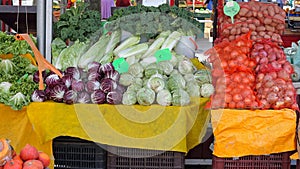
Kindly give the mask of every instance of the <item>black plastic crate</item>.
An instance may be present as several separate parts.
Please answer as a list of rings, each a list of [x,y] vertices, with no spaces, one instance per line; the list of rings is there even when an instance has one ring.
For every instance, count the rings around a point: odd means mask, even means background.
[[[150,150],[142,149],[131,148],[117,147],[110,146],[108,147],[107,148],[107,169],[184,169],[184,153],[179,152],[167,151]]]
[[[292,154],[289,152],[282,152],[284,153],[279,153],[267,155],[263,155],[255,156],[253,155],[240,157],[238,158],[222,158],[214,156],[213,155],[212,164],[212,169],[290,169],[290,164],[291,162],[289,156]]]
[[[65,168],[72,169],[106,169],[106,152],[100,145],[93,142],[72,137],[58,137],[53,140],[53,146],[54,164],[54,168],[57,169],[67,169]]]

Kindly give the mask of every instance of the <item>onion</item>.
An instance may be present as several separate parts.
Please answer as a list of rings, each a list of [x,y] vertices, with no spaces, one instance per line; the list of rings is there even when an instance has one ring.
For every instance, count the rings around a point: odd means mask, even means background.
[[[254,74],[249,74],[247,78],[249,79],[250,83],[251,83],[255,82],[255,78]]]
[[[260,50],[264,48],[265,47],[261,44],[258,43],[254,45],[254,50]]]
[[[254,68],[256,66],[256,62],[252,60],[250,60],[248,65],[250,68]]]
[[[236,50],[231,49],[230,57],[231,56],[233,58],[237,57],[240,53],[238,52],[240,51]]]
[[[270,88],[265,87],[264,89],[263,87],[263,94],[266,95],[270,92]]]
[[[236,103],[235,102],[231,102],[229,103],[228,104],[228,108],[232,109],[236,108]]]
[[[296,94],[294,91],[288,90],[285,92],[285,96],[291,97],[291,98],[295,96]]]
[[[285,70],[282,70],[277,73],[278,74],[278,78],[280,78],[286,81],[291,80],[289,73]]]
[[[271,91],[276,93],[280,91],[279,87],[275,85],[271,87]]]
[[[258,82],[260,83],[256,83],[256,89],[260,89],[262,87],[262,83]]]
[[[291,74],[292,73],[294,72],[292,65],[288,62],[286,62],[283,67],[284,70],[288,72],[287,73]]]
[[[243,101],[239,101],[236,105],[236,108],[240,108],[240,109],[245,107],[245,105]]]
[[[266,43],[265,45],[264,43],[264,49],[267,50],[273,47],[270,46],[270,45]]]
[[[233,96],[233,100],[234,102],[238,102],[242,100],[244,98],[239,94],[234,94]]]
[[[268,81],[273,80],[272,76],[268,74],[267,73],[264,77],[263,82],[264,82]]]
[[[264,78],[265,74],[263,73],[259,73],[256,77],[256,78],[258,82],[262,82]]]
[[[226,94],[225,97],[225,102],[228,103],[232,102],[232,95],[228,94]]]
[[[266,57],[264,57],[260,59],[259,62],[261,64],[267,64],[268,62],[268,58]]]
[[[276,60],[276,54],[273,52],[268,54],[268,58],[269,62],[272,62]]]
[[[282,69],[282,65],[280,64],[276,61],[272,62],[271,61],[271,65],[275,70],[279,70]]]
[[[251,89],[246,89],[241,92],[242,97],[246,97],[252,95],[252,93],[253,93]]]
[[[237,66],[237,64],[235,60],[229,60],[228,63],[229,68],[233,68]]]
[[[241,78],[240,74],[234,74],[233,77],[233,81],[239,83],[240,83],[242,79]]]
[[[244,99],[244,101],[245,105],[246,105],[250,106],[252,102],[252,99],[251,99],[247,97],[247,98]]]
[[[242,79],[242,83],[247,84],[251,83],[250,82],[250,80],[246,77]]]
[[[258,55],[259,55],[261,59],[264,58],[265,58],[269,55],[268,54],[266,51],[262,50],[260,50]]]
[[[279,99],[276,93],[272,92],[268,94],[267,97],[267,101],[272,104],[273,103],[277,102],[278,98]]]
[[[264,85],[264,87],[270,88],[271,87],[275,84],[274,83],[273,81],[267,81]]]
[[[276,81],[274,82],[278,85],[282,84],[280,85],[286,85],[286,81],[282,79],[278,78],[274,80]]]
[[[277,73],[275,72],[270,72],[269,75],[274,79],[278,78],[277,77]]]

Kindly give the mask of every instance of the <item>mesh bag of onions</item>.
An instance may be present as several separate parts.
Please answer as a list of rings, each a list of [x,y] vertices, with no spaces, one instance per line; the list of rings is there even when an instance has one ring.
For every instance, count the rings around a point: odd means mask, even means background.
[[[253,48],[251,53],[251,57],[255,59],[258,64],[255,70],[256,72],[256,85],[257,97],[261,104],[261,109],[276,109],[289,108],[294,110],[298,110],[298,105],[296,101],[296,91],[294,87],[292,82],[291,75],[294,71],[292,65],[287,61],[284,53],[280,47],[272,42],[268,40],[263,40],[262,42],[258,42],[253,45]]]
[[[282,34],[285,28],[285,18],[286,14],[285,11],[275,4],[269,4],[258,2],[252,1],[250,2],[239,2],[240,8],[239,14],[235,15],[233,25],[231,22],[231,18],[225,15],[223,11],[223,6],[219,6],[219,15],[220,13],[219,22],[219,33],[220,37],[217,42],[224,41],[232,41],[248,31],[251,31],[251,40],[255,41],[259,41],[264,38],[266,39],[270,39],[274,42],[278,44],[282,44],[283,42],[280,35]]]
[[[216,45],[205,53],[209,56],[209,61],[212,63],[213,69],[212,71],[213,83],[216,89],[214,94],[211,98],[211,101],[209,105],[211,109],[222,108],[256,109],[259,105],[254,92],[255,84],[255,78],[254,69],[256,65],[255,59],[250,58],[250,51],[252,47],[252,42],[250,39],[250,33],[241,36],[232,42],[223,42]]]

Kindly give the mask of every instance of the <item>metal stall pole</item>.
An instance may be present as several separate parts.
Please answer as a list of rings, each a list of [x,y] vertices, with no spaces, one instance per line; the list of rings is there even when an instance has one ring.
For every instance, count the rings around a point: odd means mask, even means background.
[[[52,0],[46,0],[45,11],[46,22],[45,25],[45,55],[44,55],[47,61],[49,61],[51,64],[51,47],[53,28],[52,24],[53,22],[53,7]]]
[[[45,20],[48,20],[45,17],[45,1],[47,0],[38,0],[36,1],[37,9],[37,41],[38,45],[37,45],[39,50],[42,55],[45,55]]]

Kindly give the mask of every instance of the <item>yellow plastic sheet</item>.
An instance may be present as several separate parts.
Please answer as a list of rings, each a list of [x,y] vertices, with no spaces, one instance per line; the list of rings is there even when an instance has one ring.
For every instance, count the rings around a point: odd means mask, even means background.
[[[256,111],[245,110],[219,109],[219,110],[211,110],[211,118],[214,136],[215,136],[215,141],[213,154],[219,157],[239,157],[249,155],[262,155],[283,152],[296,150],[295,138],[296,128],[296,113],[292,110],[288,109],[278,110],[254,110]]]
[[[45,152],[51,156],[52,152],[52,144],[51,140],[50,142],[41,143],[36,133],[35,133],[26,113],[27,109],[25,108],[19,111],[12,110],[9,106],[6,106],[2,104],[0,104],[0,137],[9,139],[11,141],[10,143],[16,151],[18,153],[20,153],[20,150],[28,143],[34,146],[40,151],[41,151]],[[53,161],[53,157],[52,155],[52,159]],[[52,165],[53,167],[53,162]]]
[[[166,107],[157,105],[147,106],[136,105],[132,106],[120,105],[112,105],[104,104],[100,105],[90,104],[76,104],[72,105],[60,104],[54,102],[32,103],[28,106],[27,110],[28,116],[38,136],[42,143],[46,143],[59,136],[72,136],[105,144],[124,147],[139,148],[162,150],[185,152],[199,144],[206,131],[207,123],[210,117],[208,110],[203,109],[208,100],[204,98],[194,98],[189,106],[170,106]]]

